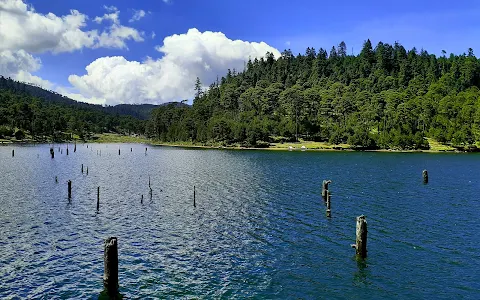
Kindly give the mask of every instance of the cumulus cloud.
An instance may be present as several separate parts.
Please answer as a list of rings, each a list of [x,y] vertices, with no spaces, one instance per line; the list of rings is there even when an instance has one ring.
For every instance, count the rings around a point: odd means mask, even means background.
[[[221,76],[225,74],[228,68],[242,70],[246,59],[265,56],[266,52],[272,52],[276,58],[280,56],[279,51],[263,42],[259,43],[228,39],[223,33],[207,31],[202,33],[195,29],[190,29],[187,33],[166,37],[162,45],[155,48],[164,55],[158,59],[147,58],[143,61],[129,61],[120,56],[99,58],[86,67],[86,74],[82,76],[74,75],[69,76],[69,81],[83,96],[105,99],[107,104],[128,103],[160,103],[191,98],[194,92],[193,88],[197,75],[206,86],[215,80],[217,75]]]
[[[131,27],[127,27],[120,24],[119,16],[120,12],[115,6],[104,7],[107,12],[104,16],[94,18],[95,23],[110,22],[103,30],[83,30],[87,26],[88,16],[72,9],[68,15],[58,16],[52,13],[43,14],[36,12],[34,8],[21,0],[0,0],[0,75],[11,77],[17,80],[36,84],[49,89],[53,87],[52,83],[32,74],[40,69],[42,62],[31,54],[50,52],[54,53],[71,52],[85,48],[120,48],[127,49],[126,41],[132,40],[136,42],[143,42],[143,33]]]
[[[132,17],[129,21],[130,23],[133,22],[137,21],[141,19],[146,16],[146,12],[143,10],[134,10],[134,13]]]
[[[84,30],[87,24],[88,16],[76,10],[71,10],[69,14],[62,16],[57,16],[52,13],[45,14],[37,13],[32,6],[28,6],[21,0],[0,0],[0,51],[5,50],[24,50],[30,53],[36,53],[51,52],[55,53],[66,52],[70,52],[84,48],[112,47],[119,48],[126,48],[125,41],[130,40],[138,42],[143,41],[142,33],[133,28],[122,26],[119,20],[119,10],[115,7],[104,7],[109,13],[101,17],[94,18],[94,22],[101,23],[104,21],[110,21],[113,23],[103,31],[95,30]]]
[[[30,54],[23,50],[14,51],[8,50],[0,51],[0,74],[6,77],[10,77],[16,80],[24,82],[32,83],[43,87],[48,89],[52,88],[53,84],[46,80],[44,80],[37,76],[30,74],[36,71],[41,67],[41,63],[40,59],[34,57]]]

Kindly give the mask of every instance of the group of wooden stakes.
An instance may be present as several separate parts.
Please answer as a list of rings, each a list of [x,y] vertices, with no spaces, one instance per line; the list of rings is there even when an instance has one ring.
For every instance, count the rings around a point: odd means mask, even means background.
[[[119,299],[121,296],[118,291],[118,252],[117,237],[108,237],[104,243],[104,273],[103,277],[104,293],[111,299]],[[365,259],[367,256],[367,225],[366,216],[363,215],[356,217],[356,242],[350,246],[356,249],[356,255],[357,259]],[[323,180],[321,195],[326,206],[326,214],[329,219],[331,216],[331,195],[329,189],[329,184],[333,181],[329,180]],[[424,169],[422,173],[424,185],[428,183],[428,171]],[[68,198],[71,199],[72,189],[72,181],[68,179]],[[97,189],[97,211],[99,210],[100,196],[100,186]],[[194,185],[193,198],[194,207],[196,207],[195,194],[196,194]],[[54,149],[53,146],[50,150],[51,158],[54,158]],[[152,190],[149,176],[149,181],[150,197],[152,197]],[[12,157],[15,157],[15,151],[12,149]],[[84,167],[82,163],[81,172],[84,173]],[[66,154],[69,154],[68,145],[66,149]],[[143,203],[143,195],[141,195],[141,203]],[[74,152],[76,152],[76,143],[74,147]],[[88,176],[88,166],[86,169],[86,173]],[[58,150],[63,154],[63,149]],[[59,179],[55,177],[57,184]],[[145,148],[145,155],[147,151],[147,148]],[[118,153],[120,156],[120,148]]]

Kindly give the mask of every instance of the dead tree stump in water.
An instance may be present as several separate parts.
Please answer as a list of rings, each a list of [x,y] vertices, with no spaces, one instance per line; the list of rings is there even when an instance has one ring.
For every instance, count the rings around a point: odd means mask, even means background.
[[[428,172],[427,170],[423,170],[422,174],[423,178],[423,183],[426,184],[428,183]]]
[[[331,217],[331,196],[329,191],[327,189],[326,194],[326,207],[327,205],[326,213],[327,217]]]
[[[117,299],[118,291],[118,252],[117,237],[110,237],[105,240],[104,247],[104,274],[103,279],[104,289],[108,295],[112,299]]]
[[[356,255],[358,258],[365,259],[367,256],[367,225],[366,216],[362,215],[356,218],[356,242],[352,247],[356,249]]]
[[[323,180],[322,185],[322,197],[326,202],[326,197],[328,189],[328,185],[333,181],[330,180]]]
[[[100,194],[100,187],[97,187],[97,211],[99,211]]]
[[[69,200],[71,198],[72,190],[72,183],[70,179],[68,182],[68,196]]]

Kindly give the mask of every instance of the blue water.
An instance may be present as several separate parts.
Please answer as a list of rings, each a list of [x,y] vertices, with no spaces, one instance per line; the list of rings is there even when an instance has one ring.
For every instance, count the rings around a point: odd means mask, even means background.
[[[0,299],[96,299],[102,290],[103,260],[103,240],[112,235],[119,239],[119,277],[121,293],[132,299],[175,298],[227,299],[232,298],[291,299],[480,299],[480,231],[477,226],[480,218],[480,154],[367,153],[194,150],[149,146],[145,156],[145,145],[79,144],[75,154],[71,144],[68,157],[62,144],[63,155],[55,148],[55,159],[51,160],[48,145],[0,147]],[[355,216],[367,215],[368,229],[368,257],[365,262],[358,262],[350,245],[355,242]],[[331,179],[332,217],[327,219],[320,191],[322,179]],[[422,169],[429,170],[429,185],[422,184]],[[96,212],[96,187],[100,186],[100,212]],[[67,199],[67,180],[72,180],[72,200]],[[193,186],[196,187],[196,208],[193,207]],[[89,175],[81,173],[81,163],[89,170]],[[148,183],[150,175],[153,193],[150,199]],[[14,147],[15,157],[10,156]]]

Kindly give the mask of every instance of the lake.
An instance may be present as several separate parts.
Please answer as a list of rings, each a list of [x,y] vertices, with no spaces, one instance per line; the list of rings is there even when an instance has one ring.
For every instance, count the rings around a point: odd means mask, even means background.
[[[55,159],[50,158],[49,145],[21,146],[0,146],[0,298],[13,299],[37,298],[44,299],[96,299],[103,288],[103,241],[111,235],[118,238],[120,292],[131,299],[180,298],[222,299],[237,298],[278,299],[478,299],[480,292],[480,231],[477,226],[480,218],[480,154],[437,154],[407,153],[199,150],[127,144],[78,144],[75,154],[71,143],[67,157],[65,145],[55,145]],[[364,263],[357,261],[350,245],[355,242],[355,217],[366,214],[368,225],[368,256]],[[330,179],[332,218],[327,218],[320,192],[323,179]],[[422,169],[429,171],[429,184],[423,185]],[[72,199],[67,198],[67,180],[72,180]],[[100,186],[100,211],[96,212],[97,186]],[[196,190],[196,207],[193,207],[193,186]],[[149,195],[149,176],[153,193]]]

